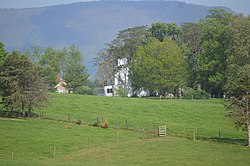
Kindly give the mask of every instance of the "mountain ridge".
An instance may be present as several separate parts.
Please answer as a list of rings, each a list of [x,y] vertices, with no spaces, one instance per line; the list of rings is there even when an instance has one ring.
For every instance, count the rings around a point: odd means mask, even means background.
[[[50,46],[57,49],[61,49],[64,47],[68,47],[72,44],[76,44],[85,56],[85,63],[91,75],[95,73],[95,68],[91,62],[100,49],[104,48],[106,43],[114,39],[117,33],[121,30],[137,26],[146,25],[150,26],[154,22],[175,22],[179,24],[186,22],[195,22],[206,16],[213,7],[209,7],[200,5],[188,4],[184,2],[172,1],[93,1],[89,2],[81,2],[44,7],[15,9],[0,9],[0,41],[4,43],[7,51],[28,49],[33,46],[37,46],[46,47]],[[221,8],[226,10],[232,12],[229,8],[223,7],[214,7],[217,8]]]

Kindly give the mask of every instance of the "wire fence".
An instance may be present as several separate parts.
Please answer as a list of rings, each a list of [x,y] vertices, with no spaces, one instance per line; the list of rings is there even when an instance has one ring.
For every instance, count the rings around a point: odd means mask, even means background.
[[[172,126],[173,127],[168,127],[167,125],[162,123],[158,123],[154,124],[149,127],[135,126],[135,124],[131,124],[129,120],[127,119],[122,122],[119,120],[113,120],[110,125],[106,120],[105,125],[102,117],[98,117],[89,118],[85,117],[80,117],[76,115],[68,113],[61,116],[55,116],[47,114],[45,111],[41,111],[38,113],[25,113],[25,117],[37,118],[50,120],[66,122],[70,124],[87,125],[91,126],[116,129],[119,128],[123,130],[127,130],[141,133],[141,138],[145,139],[154,138],[159,136],[159,126],[166,125],[166,135],[168,136],[186,138],[192,140],[200,140],[213,141],[227,143],[245,145],[247,144],[247,137],[242,137],[242,131],[233,131],[235,132],[224,130],[220,130],[205,128],[186,128],[180,127],[180,128]],[[0,110],[0,117],[11,118],[23,118],[22,113],[17,111],[6,111]]]

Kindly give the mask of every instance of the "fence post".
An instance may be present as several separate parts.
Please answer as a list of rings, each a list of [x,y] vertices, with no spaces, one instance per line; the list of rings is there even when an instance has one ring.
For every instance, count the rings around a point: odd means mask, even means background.
[[[44,114],[42,109],[40,112],[40,118],[44,118]]]
[[[54,146],[53,153],[53,157],[55,160],[56,154],[56,146]]]
[[[186,132],[187,140],[189,138],[188,131],[186,127]]]
[[[70,114],[68,114],[68,122],[70,122]]]
[[[144,132],[145,132],[144,127],[141,132],[142,132],[142,139],[146,138],[145,137]]]
[[[116,142],[118,145],[119,141],[119,129],[118,131],[119,127],[118,126],[116,133]]]
[[[14,160],[14,153],[13,151],[11,156],[12,160]]]
[[[88,149],[90,149],[90,137],[88,137]]]
[[[128,131],[128,121],[126,119],[126,128]]]
[[[219,130],[219,141],[221,141],[221,134]]]
[[[193,139],[195,142],[196,138],[196,134],[194,129],[193,135]]]

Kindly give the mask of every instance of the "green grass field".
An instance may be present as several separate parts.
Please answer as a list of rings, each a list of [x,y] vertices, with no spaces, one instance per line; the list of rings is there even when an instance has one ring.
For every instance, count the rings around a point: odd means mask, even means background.
[[[244,146],[246,143],[246,133],[235,129],[233,122],[225,116],[225,109],[220,100],[213,99],[207,100],[155,100],[132,98],[106,97],[75,95],[71,94],[63,95],[53,94],[51,105],[43,110],[45,116],[51,119],[32,118],[28,119],[12,119],[0,118],[0,165],[250,165],[250,158],[249,160],[250,149]],[[166,125],[168,129],[168,136],[164,137],[148,136],[139,132],[143,129],[146,130],[154,130],[160,125]],[[96,122],[97,116],[100,120],[105,119],[109,122],[109,128],[106,129],[90,126]],[[84,123],[78,126],[75,122],[80,120]],[[196,141],[193,140],[194,131],[196,135]],[[69,116],[71,121],[70,123],[66,122]],[[126,120],[129,130],[126,130]],[[54,146],[55,148],[55,159],[54,156]],[[38,110],[36,114],[41,114]],[[71,128],[66,128],[66,126],[71,126]]]

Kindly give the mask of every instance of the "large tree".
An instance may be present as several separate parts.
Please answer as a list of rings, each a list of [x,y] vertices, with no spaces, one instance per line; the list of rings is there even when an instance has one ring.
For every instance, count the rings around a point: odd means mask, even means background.
[[[133,57],[138,47],[142,45],[145,41],[145,37],[147,32],[148,32],[148,28],[145,26],[135,26],[137,27],[129,28],[120,31],[117,35],[116,39],[115,39],[109,43],[106,44],[106,48],[100,51],[98,55],[95,59],[95,64],[98,65],[98,72],[97,76],[101,82],[105,82],[108,84],[113,84],[114,82],[115,76],[121,68],[125,68],[130,69],[131,60]],[[127,62],[129,62],[124,66],[118,66],[118,59],[122,59],[120,58],[127,58]],[[116,78],[119,79],[119,77]]]
[[[247,129],[248,137],[248,145],[250,148],[250,108],[249,110],[250,102],[250,64],[248,64],[238,69],[238,73],[236,74],[234,80],[233,78],[229,81],[234,81],[231,83],[230,90],[230,94],[234,97],[232,98],[231,99],[231,103],[229,107],[228,108],[229,110],[228,115],[232,117],[233,118],[237,128],[243,126],[243,129]]]
[[[1,41],[0,44],[0,69],[2,64],[3,65],[5,57],[7,56],[7,53],[4,47],[4,45]],[[0,97],[1,95],[1,88],[0,90]]]
[[[161,41],[161,42],[166,38],[171,38],[173,40],[177,40],[179,33],[180,35],[181,29],[181,28],[174,23],[169,23],[155,22],[157,23],[153,23],[149,29],[148,33],[147,34],[147,39],[155,38]]]
[[[248,146],[250,146],[250,114],[249,110],[250,94],[250,16],[246,17],[240,15],[233,23],[229,31],[228,32],[228,36],[231,40],[230,46],[227,51],[229,55],[228,61],[229,65],[227,74],[228,80],[226,88],[229,96],[231,96],[231,104],[229,108],[229,115],[234,118],[237,127],[243,126],[248,132]]]
[[[53,89],[56,83],[56,76],[60,73],[62,66],[63,61],[64,63],[64,56],[63,52],[65,51],[56,50],[50,47],[46,48],[40,47],[32,47],[31,49],[27,50],[25,50],[25,54],[36,66],[36,67],[39,71],[44,77],[46,79],[46,83],[47,83],[50,89]]]
[[[202,47],[201,42],[202,41],[203,29],[202,24],[198,23],[194,23],[188,22],[190,23],[186,23],[182,24],[181,28],[182,30],[180,36],[179,34],[179,38],[178,42],[180,46],[181,45],[184,51],[183,51],[186,57],[186,58],[188,65],[188,79],[187,86],[195,89],[199,89],[200,85],[199,86],[197,78],[198,76],[198,67],[199,57],[202,51]]]
[[[70,48],[65,50],[65,65],[63,69],[63,78],[68,82],[68,86],[73,89],[74,92],[78,87],[83,86],[86,82],[89,76],[87,72],[87,70],[84,64],[83,63],[83,58],[84,58],[77,46],[73,45]]]
[[[202,26],[203,25],[202,48],[202,52],[199,58],[198,70],[199,70],[198,80],[204,90],[217,97],[223,97],[225,90],[225,86],[227,81],[227,77],[226,75],[228,67],[228,63],[227,62],[229,54],[225,51],[228,49],[228,43],[229,41],[226,34],[229,26],[231,25],[234,18],[232,14],[228,13],[223,10],[218,9],[210,10],[210,15],[208,15],[206,19],[201,21]]]
[[[83,63],[84,58],[82,54],[76,45],[71,45],[69,48],[65,47],[64,49],[60,50],[56,50],[50,47],[46,48],[37,47],[33,47],[29,50],[25,50],[25,55],[33,62],[34,62],[37,68],[40,72],[46,79],[47,84],[49,85],[50,89],[54,88],[57,81],[56,79],[59,74],[61,76],[60,77],[64,79],[68,82],[68,86],[72,88],[74,92],[76,88],[81,86],[85,84],[85,83],[88,78],[87,70],[85,66]]]
[[[117,39],[119,43],[118,45],[120,50],[121,57],[119,58],[127,58],[128,60],[128,62],[129,64],[138,47],[142,45],[145,41],[145,37],[147,32],[148,32],[148,28],[145,26],[135,26],[137,27],[129,28],[125,29],[121,31],[117,34]]]
[[[1,66],[0,75],[0,89],[3,102],[5,106],[13,110],[21,110],[24,117],[27,107],[30,113],[32,109],[36,107],[42,107],[48,98],[47,88],[42,77],[41,77],[36,69],[26,56],[22,55],[18,52],[13,52],[12,54],[8,55],[4,61],[3,65]]]
[[[133,59],[131,76],[133,88],[138,89],[142,88],[148,90],[174,93],[175,89],[181,86],[185,83],[186,79],[186,63],[184,58],[178,45],[168,38],[161,42],[157,39],[153,39],[150,43],[146,44],[145,46],[139,47]]]
[[[229,54],[228,61],[229,64],[228,69],[227,75],[229,80],[227,86],[227,90],[228,90],[230,95],[231,95],[230,91],[231,87],[237,79],[236,75],[238,74],[242,67],[248,64],[250,64],[250,16],[247,17],[241,16],[239,18],[234,21],[230,29],[228,30],[227,35],[231,40],[230,41],[230,45],[228,48],[227,53]]]

